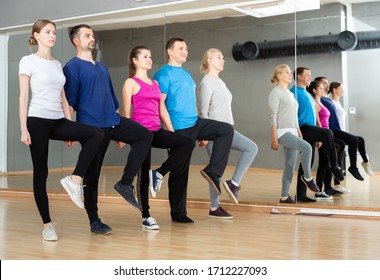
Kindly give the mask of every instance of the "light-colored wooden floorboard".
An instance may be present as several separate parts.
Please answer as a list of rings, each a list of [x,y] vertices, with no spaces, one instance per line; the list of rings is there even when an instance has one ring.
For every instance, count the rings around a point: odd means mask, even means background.
[[[139,260],[160,259],[200,259],[204,260],[217,259],[289,259],[300,260],[309,259],[313,260],[324,259],[380,259],[378,247],[380,240],[378,219],[307,216],[288,214],[273,215],[269,213],[269,208],[259,211],[252,206],[227,206],[228,211],[233,209],[234,221],[209,220],[207,205],[196,203],[190,203],[188,213],[195,220],[195,224],[182,224],[174,223],[170,220],[168,203],[164,201],[152,201],[152,215],[159,221],[160,231],[142,230],[140,214],[118,198],[101,199],[99,206],[102,220],[113,228],[113,233],[104,236],[91,233],[85,212],[77,207],[66,197],[51,196],[51,216],[58,224],[57,231],[60,237],[58,242],[43,241],[41,236],[42,225],[31,194],[4,192],[0,194],[1,223],[0,232],[0,259],[102,259],[135,259]]]
[[[316,216],[294,215],[302,207],[345,209],[371,209],[378,211],[379,191],[379,175],[371,177],[366,176],[364,182],[353,180],[348,174],[346,181],[354,192],[350,195],[345,195],[330,202],[320,202],[313,204],[298,204],[291,208],[277,203],[280,190],[281,171],[250,169],[242,182],[243,187],[239,194],[241,204],[237,206],[230,203],[226,194],[222,195],[223,205],[234,217],[233,222],[208,219],[208,186],[199,174],[200,167],[193,166],[191,170],[189,189],[188,214],[196,223],[186,224],[173,223],[170,218],[170,210],[167,199],[167,184],[163,186],[158,199],[151,200],[151,215],[159,221],[160,231],[142,230],[140,213],[131,207],[113,191],[112,187],[122,172],[120,168],[105,168],[101,175],[99,211],[102,221],[114,228],[111,234],[103,236],[90,233],[86,212],[75,206],[64,192],[57,181],[69,171],[51,172],[48,185],[52,220],[58,223],[57,231],[60,237],[59,242],[42,241],[42,224],[29,186],[31,179],[30,174],[21,174],[1,177],[2,187],[0,191],[0,259],[18,260],[23,259],[90,259],[110,260],[117,259],[151,260],[156,259],[168,260],[200,259],[204,260],[223,259],[243,260],[260,259],[289,259],[293,260],[318,259],[380,259],[380,252],[378,248],[380,237],[378,233],[380,218],[371,218],[347,216]],[[271,207],[277,207],[282,214],[270,214]],[[233,169],[228,167],[225,178],[232,174]],[[295,191],[294,181],[291,192]]]

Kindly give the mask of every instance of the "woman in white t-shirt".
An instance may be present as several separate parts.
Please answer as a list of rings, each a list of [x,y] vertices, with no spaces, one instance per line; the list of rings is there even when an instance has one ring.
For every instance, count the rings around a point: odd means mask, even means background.
[[[21,134],[21,141],[30,148],[33,165],[33,190],[36,203],[44,225],[43,234],[44,239],[50,241],[58,240],[55,228],[55,223],[51,222],[48,199],[46,188],[46,183],[48,175],[48,157],[49,139],[56,140],[63,140],[69,147],[73,145],[74,141],[78,141],[83,145],[73,174],[62,179],[61,183],[75,204],[80,208],[84,208],[82,197],[83,188],[82,180],[94,157],[103,140],[104,132],[100,129],[71,121],[71,112],[63,88],[65,80],[61,64],[52,57],[51,50],[56,40],[56,26],[52,21],[41,19],[35,22],[32,29],[32,35],[29,39],[29,46],[37,45],[37,51],[22,58],[19,64],[19,83],[20,89],[19,110]],[[30,88],[32,96],[28,106]]]
[[[331,82],[329,88],[329,93],[331,93],[332,97],[331,99],[335,106],[336,110],[336,114],[340,127],[342,131],[346,131],[346,126],[345,122],[347,114],[346,110],[343,107],[339,101],[343,94],[343,85],[339,82]],[[353,136],[357,138],[357,142],[356,145],[359,152],[363,160],[361,164],[367,174],[371,176],[374,175],[366,151],[364,138],[360,136],[350,134],[350,136]],[[356,168],[356,149],[350,153],[349,149],[351,165],[353,163]],[[348,170],[352,173],[350,169]],[[345,139],[342,140],[346,141]],[[352,166],[349,167],[352,168]]]

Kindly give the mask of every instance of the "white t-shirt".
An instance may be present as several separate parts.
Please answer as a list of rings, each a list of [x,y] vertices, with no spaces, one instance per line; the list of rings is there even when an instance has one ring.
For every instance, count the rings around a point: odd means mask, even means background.
[[[340,102],[332,100],[332,101],[334,104],[336,109],[336,113],[339,124],[340,127],[342,131],[346,131],[346,127],[345,122],[347,114],[347,112],[343,107]]]
[[[30,76],[30,86],[32,94],[27,116],[49,119],[57,119],[64,118],[64,115],[62,107],[62,101],[61,94],[66,80],[62,70],[62,67],[59,61],[55,60],[48,60],[41,58],[34,54],[31,54],[22,58],[19,64],[19,75],[24,74]]]

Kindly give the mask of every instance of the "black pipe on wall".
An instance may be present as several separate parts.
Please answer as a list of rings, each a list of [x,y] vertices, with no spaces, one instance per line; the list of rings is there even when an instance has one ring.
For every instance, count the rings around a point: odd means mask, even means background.
[[[378,31],[360,32],[354,33],[350,31],[344,31],[338,34],[333,34],[284,40],[269,42],[265,41],[260,43],[256,43],[249,41],[243,44],[236,43],[232,48],[232,53],[234,60],[239,61],[261,59],[265,59],[273,57],[294,56],[296,52],[298,55],[307,54],[328,53],[375,48],[380,48],[380,32]],[[295,46],[297,46],[297,51],[295,50]]]

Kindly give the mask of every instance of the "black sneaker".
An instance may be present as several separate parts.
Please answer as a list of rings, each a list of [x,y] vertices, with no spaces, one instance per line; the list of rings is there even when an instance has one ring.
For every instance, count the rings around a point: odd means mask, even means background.
[[[234,202],[234,204],[238,204],[238,191],[239,191],[241,187],[236,186],[230,181],[232,180],[228,180],[224,182],[223,181],[223,185],[230,199],[230,200]]]
[[[215,210],[213,212],[210,208],[209,214],[209,218],[218,219],[229,220],[233,219],[233,216],[230,214],[220,206]]]
[[[344,193],[340,191],[332,188],[327,188],[326,190],[325,188],[325,193],[330,196],[336,196],[341,195]]]
[[[112,231],[112,228],[105,224],[100,221],[102,220],[95,220],[97,221],[93,221],[90,225],[90,228],[91,232],[98,234],[106,234]]]
[[[301,179],[302,181],[306,186],[307,187],[312,191],[315,192],[320,192],[320,190],[318,186],[314,183],[313,179],[312,179],[309,181],[306,180],[302,174]]]
[[[119,182],[116,183],[114,187],[115,191],[127,201],[131,206],[136,208],[140,210],[141,211],[142,210],[141,207],[136,200],[134,196],[134,188],[132,184],[128,185],[123,185],[120,180]]]
[[[279,203],[280,203],[295,204],[296,202],[289,196],[284,200],[280,198]]]
[[[295,198],[296,203],[313,203],[317,201],[315,200],[310,198],[305,195],[306,196],[304,196],[297,198],[297,195]]]
[[[360,181],[364,181],[364,179],[359,172],[358,168],[350,166],[348,169],[348,170],[353,176],[355,178]]]
[[[331,167],[329,168],[332,174],[336,179],[340,181],[344,181],[344,177],[342,171],[340,167],[336,167],[332,168]]]
[[[220,183],[219,176],[218,176],[207,171],[203,169],[203,170],[200,171],[201,174],[215,190],[215,192],[219,195],[221,194]]]

